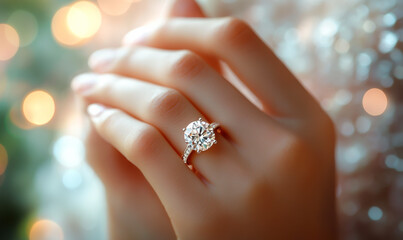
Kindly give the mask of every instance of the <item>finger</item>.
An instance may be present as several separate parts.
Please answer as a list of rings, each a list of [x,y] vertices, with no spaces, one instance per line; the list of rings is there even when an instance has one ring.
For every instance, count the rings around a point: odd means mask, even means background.
[[[313,107],[318,107],[315,101],[287,68],[247,24],[240,20],[232,18],[222,18],[220,19],[176,19],[170,20],[165,23],[135,30],[126,36],[124,42],[129,45],[142,44],[153,47],[168,49],[187,49],[202,54],[212,55],[226,62],[243,83],[248,87],[261,102],[265,111],[271,114],[283,116],[305,116],[307,112],[311,112]]]
[[[107,188],[113,187],[113,189],[120,190],[115,187],[118,186],[122,186],[120,180],[126,178],[131,179],[130,186],[132,189],[143,184],[146,181],[140,171],[135,166],[131,164],[112,146],[103,139],[98,134],[90,123],[88,118],[85,117],[86,130],[85,135],[85,139],[86,159],[95,172],[106,187]],[[78,109],[85,113],[88,106],[91,102],[77,94],[75,100],[77,101]]]
[[[167,16],[168,18],[177,17],[203,17],[205,16],[203,12],[197,3],[193,0],[171,0],[168,7],[167,12]]]
[[[129,176],[137,178],[142,175],[141,174],[136,167],[129,163],[124,158],[116,149],[99,136],[90,123],[88,117],[82,116],[86,126],[84,135],[86,159],[89,164],[106,187],[113,186],[117,184],[121,177]],[[76,94],[74,99],[77,103],[77,107],[82,113],[86,113],[86,110],[89,104],[88,100],[77,95]],[[133,175],[132,169],[135,173]],[[131,172],[127,174],[126,172]],[[140,182],[136,180],[135,182]],[[127,167],[131,165],[131,167]]]
[[[167,18],[179,17],[196,18],[201,18],[205,17],[205,15],[202,10],[199,6],[197,2],[193,0],[171,0],[167,9]],[[200,56],[211,66],[217,71],[220,72],[222,71],[221,66],[219,62],[215,57],[202,53],[200,53]]]
[[[133,180],[130,184],[132,188],[138,183],[141,185],[145,180],[144,178],[138,169],[127,161],[117,150],[103,139],[98,134],[90,123],[88,117],[83,117],[86,125],[84,134],[86,154],[86,159],[95,172],[106,187],[110,186],[123,185],[118,183],[121,179],[127,177]],[[88,106],[91,102],[87,99],[76,95],[77,107],[85,114]]]
[[[145,180],[141,173],[134,165],[129,162],[112,146],[99,136],[99,135],[93,127],[94,126],[90,126],[86,138],[86,158],[88,162],[100,178],[104,184],[108,188],[112,188],[116,189],[116,186],[122,186],[121,179],[130,179],[131,188],[135,188],[139,185],[143,184]]]
[[[100,178],[105,187],[106,196],[108,197],[109,218],[113,218],[113,224],[119,224],[112,228],[121,230],[116,234],[110,233],[110,236],[116,236],[120,231],[124,231],[126,236],[137,236],[141,233],[148,233],[156,237],[155,234],[166,237],[174,234],[168,217],[158,197],[140,171],[112,146],[99,136],[92,125],[88,134],[86,143],[86,150],[87,160],[91,166]],[[123,225],[118,225],[128,220],[126,216],[132,216],[132,220],[137,223],[129,226]],[[159,221],[154,221],[157,216]],[[154,232],[156,228],[160,232]]]
[[[169,217],[179,217],[177,209],[192,210],[195,202],[203,201],[207,201],[209,195],[205,187],[193,173],[184,165],[179,157],[160,133],[153,127],[131,117],[120,110],[108,108],[97,104],[93,104],[88,107],[88,112],[93,123],[98,132],[103,138],[117,149],[132,163],[137,166],[158,195],[166,209]]]
[[[186,98],[177,91],[149,83],[133,79],[129,79],[114,75],[83,74],[74,79],[72,86],[88,101],[100,103],[120,109],[130,114],[136,118],[151,125],[160,130],[174,147],[179,155],[182,155],[186,147],[184,136],[182,129],[192,122],[203,116]],[[219,135],[215,136],[219,144],[213,146],[206,152],[202,154],[192,156],[193,161],[199,172],[213,184],[220,185],[224,187],[230,185],[237,177],[237,172],[233,170],[241,167],[239,165],[240,160],[235,154],[236,150],[226,139]],[[89,89],[80,93],[80,86],[91,81],[95,84]]]
[[[231,141],[241,144],[243,143],[248,144],[253,140],[254,131],[259,131],[255,128],[240,127],[247,122],[252,125],[259,126],[268,122],[275,122],[261,112],[230,84],[226,81],[215,71],[199,57],[193,53],[188,51],[170,51],[147,48],[137,48],[133,49],[124,48],[117,50],[102,50],[95,53],[91,56],[90,63],[94,69],[105,69],[108,71],[130,76],[134,78],[142,79],[178,90],[209,119],[219,123],[223,126],[224,131],[228,136]]]

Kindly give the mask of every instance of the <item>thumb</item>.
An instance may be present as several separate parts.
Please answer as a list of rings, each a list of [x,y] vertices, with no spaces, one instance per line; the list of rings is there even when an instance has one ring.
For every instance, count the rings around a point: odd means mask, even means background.
[[[167,18],[178,17],[205,17],[204,13],[198,4],[195,0],[170,0],[168,4],[167,13]]]

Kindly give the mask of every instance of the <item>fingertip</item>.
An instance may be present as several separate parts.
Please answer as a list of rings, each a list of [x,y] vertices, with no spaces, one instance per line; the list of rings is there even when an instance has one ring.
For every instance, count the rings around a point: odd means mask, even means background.
[[[71,89],[76,93],[83,95],[91,90],[96,83],[96,75],[92,73],[85,73],[77,76],[71,81]]]
[[[172,0],[169,5],[167,13],[168,17],[205,17],[205,15],[202,10],[198,4],[195,0]]]
[[[154,30],[156,30],[159,24],[159,22],[155,22],[139,27],[132,30],[125,35],[121,43],[125,46],[140,45],[144,44],[148,41],[150,36]]]
[[[87,112],[92,119],[99,117],[102,113],[104,113],[107,108],[104,105],[96,103],[92,103],[94,104],[90,104],[87,108]]]
[[[89,57],[88,64],[91,69],[97,72],[106,72],[111,65],[114,61],[116,57],[116,50],[112,49],[102,49],[95,52]]]

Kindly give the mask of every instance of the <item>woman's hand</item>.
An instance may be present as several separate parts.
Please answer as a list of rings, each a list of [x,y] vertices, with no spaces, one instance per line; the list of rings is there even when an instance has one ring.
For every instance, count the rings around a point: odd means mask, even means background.
[[[126,40],[130,47],[102,50],[93,55],[90,62],[96,74],[86,74],[75,79],[74,85],[77,92],[88,101],[98,103],[89,107],[90,115],[97,132],[120,152],[134,165],[133,172],[139,170],[158,196],[173,226],[176,236],[181,239],[286,239],[335,239],[334,184],[334,135],[332,122],[316,102],[248,25],[239,20],[231,18],[215,19],[173,19],[157,26],[144,28],[130,35]],[[221,123],[223,134],[216,134],[218,143],[204,153],[191,155],[192,163],[202,177],[195,175],[180,159],[186,146],[181,129],[199,118]],[[255,105],[250,101],[209,64],[211,57],[224,61],[247,87],[253,95]],[[127,177],[111,185],[127,184],[129,190],[132,181]],[[127,201],[127,195],[117,192],[111,198]],[[124,204],[129,212],[130,204]],[[137,224],[127,221],[128,226]],[[161,207],[161,215],[164,219],[164,212]]]
[[[99,136],[99,135],[90,124],[86,134],[86,145],[87,159],[89,163],[103,182],[106,191],[109,221],[109,239],[176,239],[176,237],[169,219],[158,197],[137,167],[132,164],[119,152],[112,146]],[[200,9],[194,2],[185,0],[175,0],[167,7],[167,17],[176,17],[180,16],[189,17],[202,17],[203,15]],[[82,98],[84,105],[93,103],[86,98]],[[81,92],[84,86],[81,84]]]

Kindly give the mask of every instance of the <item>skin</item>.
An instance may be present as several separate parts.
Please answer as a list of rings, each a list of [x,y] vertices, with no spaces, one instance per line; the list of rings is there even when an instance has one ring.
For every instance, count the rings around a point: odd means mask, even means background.
[[[183,0],[174,2],[169,19],[165,22],[135,30],[127,35],[122,48],[100,50],[91,56],[90,63],[93,73],[80,75],[73,80],[72,88],[87,104],[91,123],[87,140],[88,160],[105,185],[109,212],[110,239],[336,239],[334,152],[335,136],[332,122],[319,105],[284,65],[246,23],[234,18],[207,19],[192,0]],[[182,161],[181,156],[185,147],[182,128],[200,117],[209,122],[219,122],[222,127],[222,134],[216,134],[217,144],[207,151],[190,157],[197,174],[189,169]],[[219,66],[220,60],[239,78],[230,81],[225,78]]]

